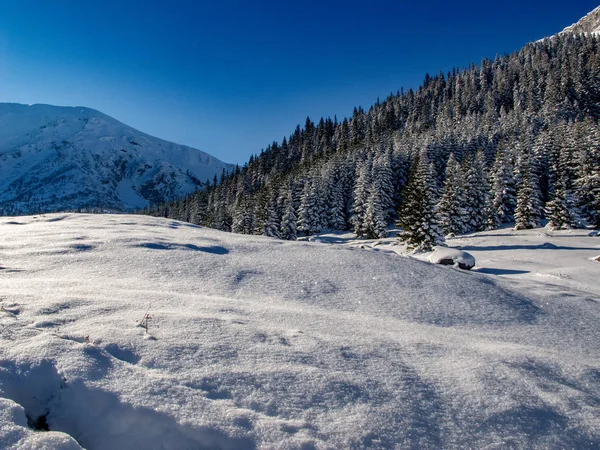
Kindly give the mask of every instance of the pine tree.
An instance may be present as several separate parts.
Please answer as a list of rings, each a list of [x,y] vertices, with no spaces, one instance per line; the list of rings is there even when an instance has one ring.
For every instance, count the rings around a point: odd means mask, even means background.
[[[386,212],[384,207],[383,194],[383,189],[379,186],[380,182],[378,179],[375,179],[367,203],[363,227],[363,237],[370,239],[380,238],[385,237],[387,224],[386,217]]]
[[[447,163],[446,173],[444,186],[442,192],[442,196],[438,205],[438,209],[440,220],[440,224],[445,234],[450,236],[457,235],[464,233],[468,219],[465,209],[466,201],[463,172],[452,152]]]
[[[595,127],[591,133],[586,145],[581,147],[578,152],[577,158],[578,162],[578,177],[575,184],[577,188],[577,195],[582,211],[593,226],[600,229],[600,144],[598,141],[598,133]]]
[[[485,214],[490,189],[485,170],[485,157],[482,151],[478,151],[474,159],[470,161],[468,159],[469,167],[466,172],[466,180],[465,184],[467,193],[465,209],[468,219],[466,231],[481,231],[487,228],[486,212]]]
[[[304,185],[304,188],[302,194],[298,217],[298,231],[302,231],[307,235],[315,234],[321,231],[321,207],[319,203],[319,199],[316,188],[316,183],[307,180]]]
[[[439,226],[439,220],[436,209],[434,194],[434,181],[426,151],[424,148],[416,161],[408,182],[404,190],[404,201],[398,213],[399,219],[399,224],[404,230],[398,234],[399,239],[406,244],[409,249],[430,251],[434,246],[444,242],[443,236]]]
[[[266,219],[263,224],[262,229],[262,235],[272,237],[280,238],[281,236],[279,230],[280,226],[278,213],[277,210],[277,197],[273,195],[270,200],[267,207],[266,212]]]
[[[376,195],[379,199],[384,215],[384,219],[386,223],[395,215],[394,206],[394,187],[392,170],[391,155],[382,148],[383,153],[376,157],[373,163],[371,179],[372,181],[371,186],[378,191]]]
[[[542,209],[539,190],[537,184],[537,180],[528,163],[523,163],[521,170],[521,176],[522,180],[517,192],[517,207],[515,213],[515,229],[517,230],[534,228],[540,226],[541,212]]]
[[[514,213],[517,202],[514,175],[514,169],[511,154],[508,149],[502,149],[498,151],[492,170],[491,179],[491,185],[492,207],[488,216],[488,226],[491,228],[497,228],[504,223],[509,223],[514,221]]]
[[[351,219],[354,229],[355,234],[359,237],[365,236],[367,233],[365,226],[366,211],[368,202],[370,183],[370,170],[368,162],[361,163],[357,169],[358,173],[353,194],[353,214]]]
[[[341,179],[336,179],[331,176],[329,180],[328,199],[327,205],[326,207],[328,228],[332,230],[344,230],[346,227],[345,212],[345,202],[344,200],[342,183]]]
[[[251,201],[245,195],[239,195],[234,208],[231,227],[231,231],[235,233],[246,234],[254,234],[256,227],[256,219],[254,207]]]
[[[296,240],[297,226],[297,219],[294,210],[293,204],[292,189],[288,189],[287,194],[283,203],[284,207],[284,213],[281,222],[280,235],[282,239],[289,240]]]
[[[567,193],[566,182],[562,181],[554,190],[552,200],[546,204],[545,212],[548,219],[548,226],[553,229],[571,228],[576,226],[575,218],[567,201]]]
[[[517,206],[515,212],[515,229],[525,229],[534,228],[540,226],[543,210],[542,193],[539,186],[538,172],[539,174],[538,162],[533,151],[533,146],[526,140],[517,146],[518,160],[516,177],[518,182],[517,195]]]

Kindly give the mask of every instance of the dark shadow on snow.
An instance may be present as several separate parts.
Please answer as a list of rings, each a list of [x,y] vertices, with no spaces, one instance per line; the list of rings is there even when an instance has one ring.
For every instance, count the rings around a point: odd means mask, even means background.
[[[544,243],[537,245],[509,245],[487,246],[460,246],[460,249],[466,251],[492,251],[515,250],[538,250],[542,249],[563,250],[599,250],[594,247],[573,247],[557,246],[553,244],[549,243]]]
[[[480,269],[475,269],[474,272],[495,275],[514,275],[530,273],[529,271],[523,270],[504,269],[488,268],[478,268]]]
[[[161,243],[143,243],[135,245],[135,247],[144,248],[155,250],[186,250],[197,251],[219,255],[224,255],[229,253],[229,250],[221,246],[199,246],[191,244],[162,243]]]
[[[80,380],[71,382],[60,375],[52,362],[45,360],[38,364],[17,364],[11,361],[0,362],[0,385],[3,390],[3,395],[19,404],[24,408],[30,427],[34,429],[59,431],[69,434],[82,446],[89,449],[106,449],[121,450],[139,448],[146,448],[252,450],[256,448],[256,444],[251,437],[235,437],[215,428],[178,423],[173,417],[150,408],[141,406],[134,406],[122,401],[115,393],[89,386]],[[124,423],[129,432],[124,432]]]

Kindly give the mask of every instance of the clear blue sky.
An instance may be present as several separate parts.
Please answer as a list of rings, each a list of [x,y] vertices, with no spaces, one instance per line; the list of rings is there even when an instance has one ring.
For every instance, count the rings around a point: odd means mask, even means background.
[[[368,106],[401,88],[418,87],[426,72],[433,74],[516,50],[528,42],[558,32],[598,6],[598,0],[557,1],[553,0],[451,1],[259,0],[234,1],[170,0],[37,0],[0,0],[0,101],[85,106],[97,109],[149,134],[199,148],[227,162],[242,163],[273,141],[288,135],[309,116],[315,121],[322,116],[349,116],[356,105]]]

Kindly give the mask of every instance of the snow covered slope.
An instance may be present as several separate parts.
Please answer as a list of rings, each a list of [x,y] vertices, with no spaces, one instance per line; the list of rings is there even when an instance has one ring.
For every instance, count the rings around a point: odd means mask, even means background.
[[[138,216],[68,214],[0,219],[0,448],[84,448],[91,449],[188,449],[489,448],[598,448],[600,444],[600,306],[597,296],[566,288],[559,291],[534,282],[523,288],[499,277],[438,266],[384,251],[229,234],[174,221]],[[135,324],[148,312],[151,317],[148,334]],[[46,426],[52,431],[31,431]]]
[[[25,105],[0,102],[0,212],[8,213],[12,211],[31,212],[97,207],[119,210],[127,210],[145,206],[149,203],[177,197],[192,191],[199,185],[230,166],[199,150],[158,139],[135,130],[100,112],[82,107],[61,107],[46,105]]]
[[[578,34],[585,33],[600,34],[600,6],[599,6],[596,8],[574,24],[570,26],[565,28],[560,34],[565,33],[574,33]]]
[[[508,226],[500,229],[445,238],[449,249],[455,248],[472,254],[477,262],[474,271],[517,281],[522,284],[525,292],[537,285],[546,290],[551,289],[550,285],[600,296],[600,282],[598,278],[600,267],[594,260],[600,253],[600,238],[587,229],[552,230],[543,228],[516,231]],[[412,254],[396,237],[397,230],[389,229],[389,238],[372,240],[357,239],[353,233],[346,232],[326,233],[309,237],[309,241],[397,253],[402,256],[409,256],[424,261],[431,260],[432,252]]]

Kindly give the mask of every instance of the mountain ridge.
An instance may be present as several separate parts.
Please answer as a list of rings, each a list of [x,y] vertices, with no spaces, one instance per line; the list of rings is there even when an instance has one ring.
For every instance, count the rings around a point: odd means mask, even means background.
[[[58,210],[99,208],[120,211],[131,210],[159,202],[180,197],[202,187],[205,181],[233,167],[202,151],[154,137],[133,128],[99,111],[82,106],[70,107],[39,104],[0,103],[0,208],[4,213],[37,212]]]
[[[573,33],[577,34],[582,33],[589,33],[597,35],[600,34],[600,6],[598,6],[575,23],[567,27],[558,34]]]

